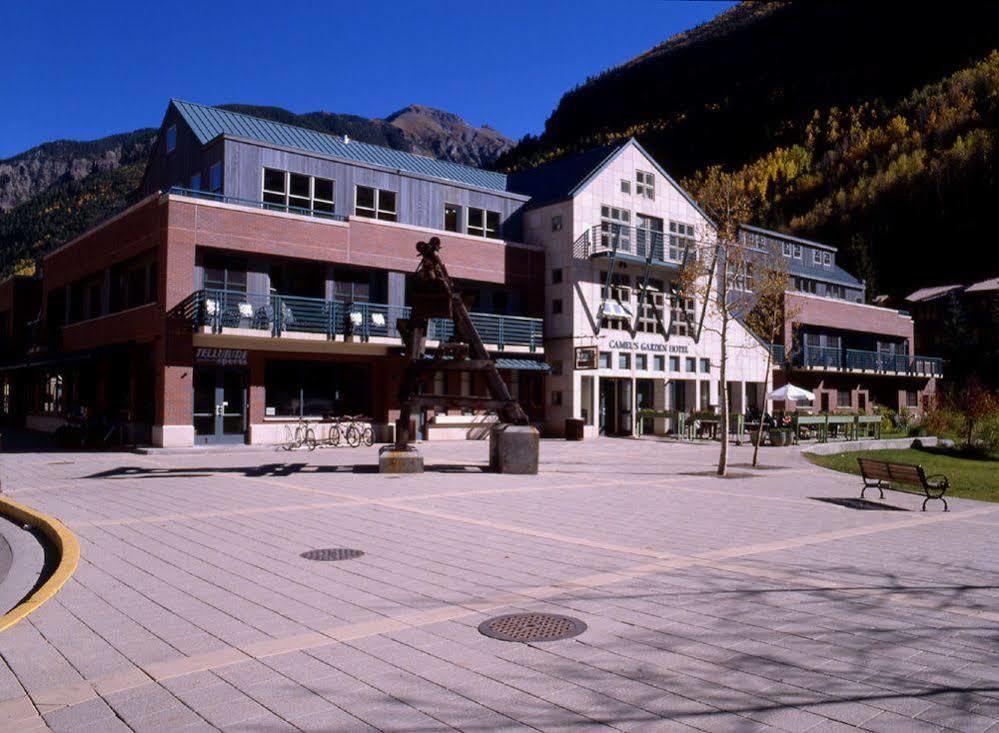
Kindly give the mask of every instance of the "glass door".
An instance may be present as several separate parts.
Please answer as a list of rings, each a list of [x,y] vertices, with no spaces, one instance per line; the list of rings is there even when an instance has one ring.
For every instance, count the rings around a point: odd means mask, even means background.
[[[633,383],[631,379],[620,379],[618,382],[618,421],[616,433],[620,435],[631,435],[633,432]]]
[[[194,412],[193,417],[196,443],[238,443],[244,441],[246,426],[245,376],[241,370],[218,367],[197,367],[194,371]]]

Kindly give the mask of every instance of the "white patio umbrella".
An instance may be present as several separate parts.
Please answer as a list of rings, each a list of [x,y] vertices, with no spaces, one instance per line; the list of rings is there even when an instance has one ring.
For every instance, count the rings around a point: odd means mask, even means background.
[[[814,393],[792,384],[787,384],[769,393],[769,397],[774,400],[795,401],[801,400],[814,401]]]

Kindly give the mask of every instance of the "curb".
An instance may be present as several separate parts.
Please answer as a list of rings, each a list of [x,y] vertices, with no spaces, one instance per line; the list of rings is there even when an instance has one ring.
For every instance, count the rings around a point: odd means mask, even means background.
[[[801,453],[816,455],[829,455],[854,451],[891,449],[896,448],[912,448],[917,442],[926,447],[932,447],[938,445],[938,438],[933,436],[913,437],[906,438],[853,441],[847,441],[835,443],[821,443],[801,447]]]
[[[9,628],[27,616],[55,595],[76,571],[80,554],[79,545],[75,536],[68,528],[55,518],[48,516],[4,496],[0,496],[0,514],[22,524],[29,524],[39,529],[55,546],[59,554],[59,559],[56,567],[48,579],[27,598],[8,612],[0,617],[0,632]]]

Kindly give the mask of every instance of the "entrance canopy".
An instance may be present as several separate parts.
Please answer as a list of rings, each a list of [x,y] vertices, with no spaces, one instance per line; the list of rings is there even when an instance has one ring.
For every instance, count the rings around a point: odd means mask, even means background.
[[[770,392],[769,397],[774,400],[797,401],[801,400],[810,401],[815,401],[814,393],[790,383]]]

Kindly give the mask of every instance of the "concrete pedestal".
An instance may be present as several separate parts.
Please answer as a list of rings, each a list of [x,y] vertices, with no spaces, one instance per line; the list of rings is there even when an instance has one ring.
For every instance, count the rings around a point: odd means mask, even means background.
[[[379,449],[379,473],[424,473],[424,464],[422,455],[412,445],[406,450],[399,450],[393,445],[386,445]]]
[[[531,426],[520,426],[501,424],[493,428],[490,433],[490,470],[497,473],[514,474],[537,474],[539,459],[539,432]]]

